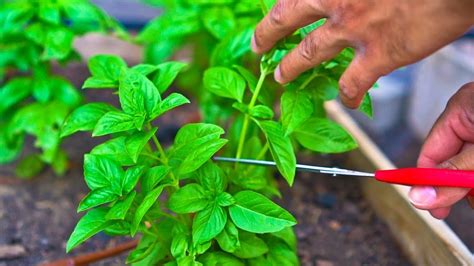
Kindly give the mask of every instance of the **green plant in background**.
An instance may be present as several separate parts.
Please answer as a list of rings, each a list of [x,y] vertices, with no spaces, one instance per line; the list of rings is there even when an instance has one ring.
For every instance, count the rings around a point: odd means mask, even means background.
[[[169,58],[174,54],[180,52],[191,59],[190,67],[178,78],[178,86],[191,92],[199,102],[205,121],[221,123],[229,118],[232,114],[231,101],[218,97],[203,87],[202,78],[204,72],[207,68],[220,66],[232,68],[236,65],[243,66],[249,73],[242,74],[257,73],[259,69],[258,59],[251,53],[250,40],[256,25],[275,2],[274,0],[251,1],[247,0],[200,1],[180,0],[176,1],[158,0],[143,0],[148,3],[163,9],[163,14],[151,21],[147,25],[138,35],[135,40],[145,46],[144,62],[153,63],[158,63]],[[336,58],[327,62],[313,71],[314,75],[304,85],[325,94],[318,97],[327,100],[336,98],[338,91],[337,80],[353,58],[353,51],[347,48]],[[274,54],[273,62],[277,63],[288,50],[295,47],[299,41],[311,31],[322,24],[326,20],[320,20],[288,38]],[[260,97],[269,105],[275,101],[275,90],[271,89],[262,91]],[[360,109],[370,117],[373,116],[368,93]],[[267,82],[266,87],[278,89],[280,87],[273,82]],[[298,80],[303,83],[309,77],[305,76]]]
[[[94,148],[85,158],[84,169],[85,180],[91,191],[80,203],[78,211],[89,211],[78,223],[67,244],[68,251],[100,231],[115,235],[142,235],[139,245],[128,257],[127,262],[137,265],[230,265],[259,264],[266,261],[280,265],[297,265],[295,236],[290,229],[296,222],[291,214],[254,189],[239,185],[243,176],[230,168],[222,168],[209,159],[229,142],[221,137],[225,132],[221,127],[211,124],[200,123],[184,125],[178,132],[172,145],[165,150],[156,135],[159,128],[151,123],[158,117],[189,101],[182,95],[165,91],[183,68],[183,63],[172,62],[155,65],[140,65],[129,68],[120,58],[102,55],[92,58],[88,64],[92,75],[84,84],[84,88],[117,88],[121,109],[102,103],[90,103],[76,109],[66,121],[62,129],[63,135],[85,130],[92,131],[93,136],[111,135],[111,139]],[[273,124],[261,122],[271,135]]]
[[[163,12],[160,16],[149,22],[146,26],[137,36],[135,41],[144,46],[144,58],[146,63],[159,63],[171,57],[184,48],[183,56],[191,60],[190,66],[178,79],[177,85],[181,88],[191,92],[193,96],[199,100],[208,122],[214,122],[218,119],[224,119],[230,112],[225,112],[218,106],[225,106],[228,102],[213,96],[203,89],[201,84],[203,73],[207,67],[222,65],[230,66],[236,63],[250,62],[246,65],[255,67],[256,57],[250,51],[249,43],[255,26],[262,14],[258,1],[243,0],[201,1],[180,0],[176,1],[158,0],[147,0],[146,2],[162,8]]]
[[[67,157],[64,151],[60,149],[59,129],[68,113],[82,102],[82,97],[68,80],[53,74],[51,69],[54,62],[58,62],[63,65],[80,57],[73,47],[74,37],[93,31],[105,32],[113,29],[119,36],[126,38],[126,34],[116,22],[87,0],[9,0],[2,2],[0,9],[0,164],[12,162],[20,155],[27,135],[35,136],[35,147],[40,150],[40,154],[31,154],[25,157],[17,166],[17,176],[30,177],[35,175],[43,169],[45,164],[51,164],[55,172],[59,175],[63,174],[67,168]]]

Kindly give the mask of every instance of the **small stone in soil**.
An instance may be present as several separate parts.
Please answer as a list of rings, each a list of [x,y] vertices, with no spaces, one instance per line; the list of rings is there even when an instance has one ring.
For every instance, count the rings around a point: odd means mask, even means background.
[[[330,261],[326,260],[317,260],[316,262],[316,266],[334,266],[334,263]]]
[[[12,259],[22,257],[26,255],[26,251],[24,247],[21,245],[0,245],[0,259]]]
[[[329,221],[329,224],[328,224],[330,228],[334,231],[339,231],[341,229],[341,225],[338,221],[334,220]]]

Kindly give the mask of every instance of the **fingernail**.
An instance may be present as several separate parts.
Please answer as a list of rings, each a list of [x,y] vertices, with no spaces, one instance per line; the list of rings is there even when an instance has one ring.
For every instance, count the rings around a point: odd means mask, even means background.
[[[252,51],[256,53],[257,51],[257,46],[255,38],[255,35],[253,35],[251,39],[251,49],[254,50]]]
[[[281,84],[283,84],[282,79],[281,72],[279,64],[275,70],[274,77],[277,82]]]
[[[427,186],[423,186],[425,187],[414,187],[410,190],[409,194],[409,198],[412,204],[415,205],[422,206],[426,206],[432,204],[436,201],[437,193],[436,195],[436,191],[433,187]]]

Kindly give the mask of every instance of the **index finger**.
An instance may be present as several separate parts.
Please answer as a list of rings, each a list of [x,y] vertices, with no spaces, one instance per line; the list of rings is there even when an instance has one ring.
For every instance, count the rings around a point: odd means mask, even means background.
[[[324,5],[324,0],[314,1],[316,0],[279,0],[271,10],[257,26],[252,41],[252,47],[255,52],[261,54],[268,51],[281,39],[289,35],[298,29],[314,22],[326,16]]]

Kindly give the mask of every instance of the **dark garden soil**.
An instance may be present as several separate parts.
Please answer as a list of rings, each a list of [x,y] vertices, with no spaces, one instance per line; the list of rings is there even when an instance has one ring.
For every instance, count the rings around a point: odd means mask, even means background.
[[[296,227],[296,232],[299,242],[299,254],[302,264],[323,266],[336,265],[409,265],[386,226],[373,212],[361,194],[358,182],[353,179],[300,173],[296,180],[294,187],[290,189],[282,182],[283,198],[278,202],[285,206],[296,216],[299,223]],[[0,265],[35,265],[44,261],[65,258],[65,243],[81,214],[76,214],[76,207],[81,199],[88,191],[82,176],[82,155],[101,140],[91,139],[89,134],[81,133],[66,141],[65,146],[71,158],[71,170],[63,177],[55,177],[50,170],[31,180],[20,180],[14,177],[13,166],[0,166]],[[114,246],[129,239],[123,238],[110,238],[100,234],[71,253],[70,256]],[[175,125],[188,121],[193,112],[194,108],[190,106],[173,113],[173,117],[165,118],[160,125]],[[302,162],[344,166],[343,157],[301,159]],[[162,134],[161,139],[168,142],[176,131],[176,126],[160,127]],[[88,95],[88,100],[103,100],[111,92],[105,91],[96,91]],[[96,264],[97,265],[122,265],[126,255]],[[84,67],[75,67],[70,73],[83,78],[87,73]],[[15,258],[8,258],[12,252],[17,254]],[[79,86],[83,81],[76,79]]]

